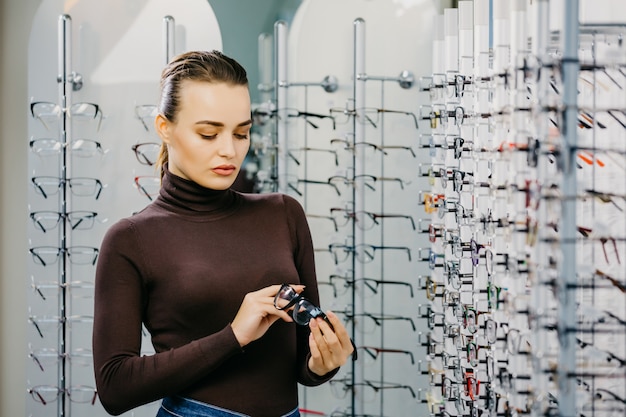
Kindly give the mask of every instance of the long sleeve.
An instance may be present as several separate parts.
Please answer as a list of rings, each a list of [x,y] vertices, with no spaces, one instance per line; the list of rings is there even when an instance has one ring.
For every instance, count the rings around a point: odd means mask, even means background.
[[[229,326],[218,332],[180,347],[149,356],[140,357],[142,319],[146,302],[146,294],[140,271],[147,269],[141,265],[145,260],[131,222],[123,221],[109,229],[102,244],[96,275],[95,314],[93,337],[94,359],[96,380],[102,404],[109,413],[116,415],[135,407],[156,400],[188,386],[199,380],[218,366],[227,358],[241,353],[241,349]]]
[[[320,304],[317,282],[315,265],[314,250],[310,231],[305,212],[297,201],[285,196],[285,205],[287,209],[287,218],[290,222],[290,228],[296,250],[294,256],[294,261],[302,284],[306,286],[303,295],[316,305]],[[317,386],[331,379],[338,371],[338,369],[334,370],[323,376],[319,376],[311,372],[308,367],[308,360],[310,356],[309,341],[309,328],[304,326],[298,326],[297,330],[298,362],[298,382],[306,386]]]

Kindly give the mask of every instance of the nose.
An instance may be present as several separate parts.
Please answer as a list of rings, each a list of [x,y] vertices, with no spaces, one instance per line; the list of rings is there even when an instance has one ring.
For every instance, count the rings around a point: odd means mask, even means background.
[[[219,145],[218,151],[219,155],[229,159],[236,156],[236,149],[234,143],[235,140],[238,140],[231,134],[221,136],[218,147]]]

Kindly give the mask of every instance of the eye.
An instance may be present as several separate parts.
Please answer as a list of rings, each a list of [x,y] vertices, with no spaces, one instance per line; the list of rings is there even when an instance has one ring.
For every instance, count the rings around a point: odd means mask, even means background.
[[[212,140],[216,138],[217,136],[217,134],[205,135],[207,134],[200,134],[200,137],[203,139],[208,140]]]
[[[246,130],[244,131],[234,132],[233,135],[235,137],[238,139],[246,140],[249,139],[250,130]]]

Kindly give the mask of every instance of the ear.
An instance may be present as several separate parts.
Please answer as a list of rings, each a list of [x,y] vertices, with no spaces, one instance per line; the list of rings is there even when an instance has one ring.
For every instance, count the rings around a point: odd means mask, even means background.
[[[161,139],[164,143],[169,144],[170,139],[169,135],[171,122],[160,113],[155,117],[155,129],[157,133]]]

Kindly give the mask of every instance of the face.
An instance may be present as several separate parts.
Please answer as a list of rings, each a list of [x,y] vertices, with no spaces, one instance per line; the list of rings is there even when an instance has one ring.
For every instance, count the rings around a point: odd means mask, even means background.
[[[156,118],[156,129],[163,142],[167,144],[169,156],[168,168],[171,173],[194,182],[206,188],[221,190],[229,188],[235,180],[250,146],[251,112],[250,96],[247,86],[235,86],[224,83],[211,83],[199,81],[185,81],[181,84],[180,97],[180,108],[175,122],[171,122],[161,115]]]

